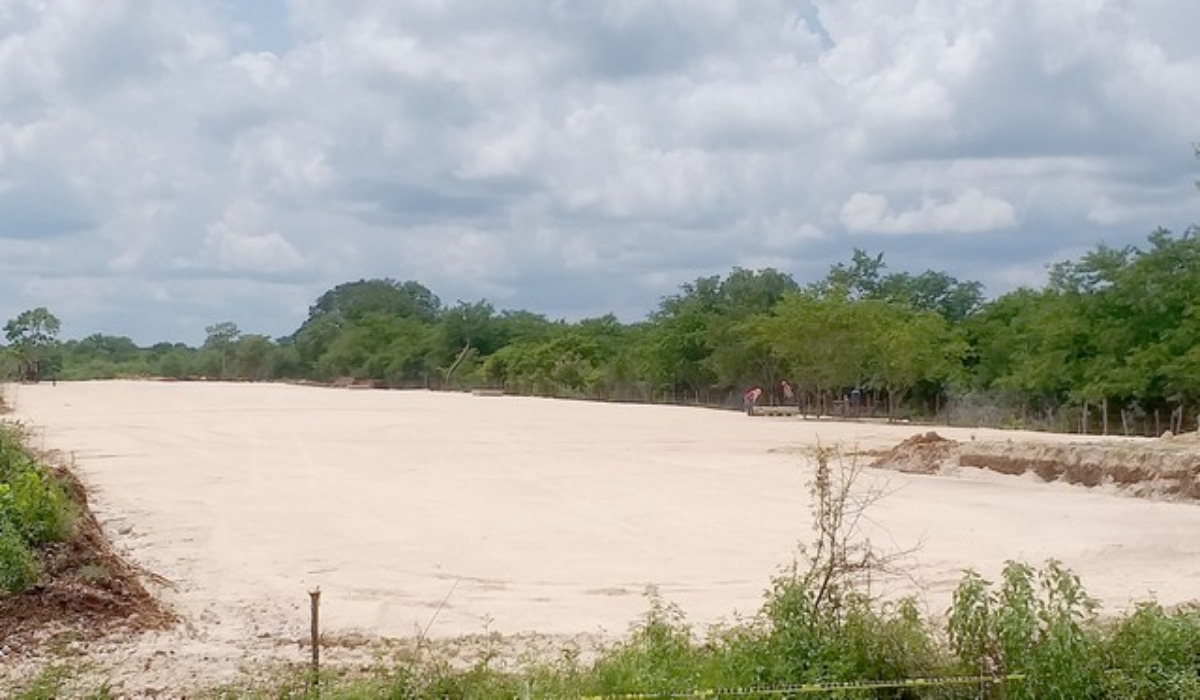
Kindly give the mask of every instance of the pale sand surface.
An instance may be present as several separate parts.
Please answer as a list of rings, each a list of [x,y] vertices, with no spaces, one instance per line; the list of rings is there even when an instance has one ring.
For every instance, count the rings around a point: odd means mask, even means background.
[[[875,423],[750,418],[738,412],[421,392],[359,391],[276,385],[100,382],[6,387],[17,418],[36,428],[45,446],[74,456],[76,471],[91,491],[93,508],[120,552],[176,584],[161,595],[185,617],[187,633],[215,648],[248,639],[295,640],[307,630],[308,589],[321,587],[325,630],[408,637],[427,625],[436,637],[484,632],[620,633],[646,609],[645,588],[653,584],[700,626],[757,609],[769,578],[809,534],[806,485],[812,468],[795,448],[820,442],[861,449],[886,448],[926,428]],[[885,484],[890,494],[871,511],[873,543],[888,548],[920,547],[913,559],[917,581],[887,584],[893,594],[920,590],[931,613],[941,614],[964,567],[994,575],[1005,560],[1059,558],[1080,573],[1087,588],[1112,611],[1153,593],[1166,604],[1190,600],[1200,591],[1200,508],[972,471],[956,478],[868,471],[868,479]],[[1066,436],[939,428],[949,438],[1069,440]]]

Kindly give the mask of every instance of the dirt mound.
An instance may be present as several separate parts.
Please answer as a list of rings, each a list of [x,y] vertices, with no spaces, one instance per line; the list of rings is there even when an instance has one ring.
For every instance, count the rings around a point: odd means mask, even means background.
[[[1191,433],[1164,439],[1130,442],[1056,443],[1052,442],[976,441],[961,443],[943,438],[933,431],[910,437],[893,448],[877,455],[871,466],[910,473],[933,474],[957,467],[977,468],[1013,476],[1031,473],[1046,482],[1061,482],[1090,488],[1108,486],[1137,497],[1200,501],[1200,439]]]
[[[175,615],[159,603],[141,584],[141,573],[115,553],[88,507],[84,487],[70,470],[59,465],[51,470],[68,491],[79,510],[74,536],[67,542],[53,544],[41,552],[44,571],[41,583],[20,595],[0,595],[0,658],[19,652],[37,638],[64,634],[76,640],[92,640],[118,629],[141,630],[166,628],[176,621]]]
[[[886,468],[908,473],[932,474],[937,473],[955,456],[959,443],[941,436],[933,430],[925,433],[915,435],[903,441],[893,448],[878,455],[871,466],[878,468]]]

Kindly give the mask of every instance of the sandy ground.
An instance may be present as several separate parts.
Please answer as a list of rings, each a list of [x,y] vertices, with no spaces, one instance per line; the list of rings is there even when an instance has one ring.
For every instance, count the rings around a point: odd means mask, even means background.
[[[407,637],[426,627],[434,638],[478,633],[619,634],[646,609],[646,586],[655,586],[700,626],[756,610],[769,578],[809,534],[806,484],[812,469],[796,448],[821,442],[865,450],[887,448],[923,429],[911,426],[761,418],[712,410],[414,392],[392,392],[258,385],[101,382],[6,387],[17,418],[36,428],[45,446],[71,454],[100,520],[121,553],[175,584],[159,592],[186,620],[177,631],[96,649],[147,683],[175,683],[166,670],[185,654],[231,675],[242,660],[270,656],[300,661],[308,622],[308,590],[321,587],[323,628],[331,634]],[[889,593],[921,592],[932,614],[944,612],[951,590],[966,566],[993,576],[1005,560],[1059,558],[1082,575],[1086,587],[1112,611],[1152,594],[1166,604],[1192,599],[1200,576],[1200,508],[970,470],[956,478],[871,471],[867,475],[890,494],[871,511],[872,542],[887,549],[920,548],[912,558],[916,580],[886,584]],[[938,429],[947,438],[1069,440],[1063,436]],[[215,673],[200,667],[190,673],[212,680]]]

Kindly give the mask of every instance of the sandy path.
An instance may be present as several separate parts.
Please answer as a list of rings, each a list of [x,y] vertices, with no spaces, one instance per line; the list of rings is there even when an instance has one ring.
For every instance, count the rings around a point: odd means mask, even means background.
[[[429,631],[438,637],[483,631],[620,632],[645,609],[644,588],[653,583],[700,625],[756,608],[769,577],[808,533],[805,487],[810,470],[793,448],[819,440],[867,448],[890,446],[919,430],[908,426],[750,418],[734,412],[417,392],[374,392],[264,385],[101,382],[8,388],[17,416],[44,431],[44,445],[72,453],[102,522],[122,552],[177,584],[164,594],[212,644],[254,637],[296,639],[305,631],[308,588],[322,587],[326,629],[406,636],[429,623],[442,598],[450,597]],[[874,510],[874,541],[905,548],[920,544],[918,575],[931,610],[941,612],[964,566],[993,574],[1005,559],[1061,558],[1081,574],[1088,589],[1112,609],[1154,592],[1165,603],[1193,598],[1200,573],[1200,507],[1131,499],[1069,486],[980,473],[951,478],[872,472],[870,478],[886,480],[892,494]],[[947,430],[940,433],[958,439],[1004,437],[1004,432]]]

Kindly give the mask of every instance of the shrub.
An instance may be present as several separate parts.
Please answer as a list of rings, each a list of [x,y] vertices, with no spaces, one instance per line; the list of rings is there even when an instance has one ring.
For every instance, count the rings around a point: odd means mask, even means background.
[[[0,590],[11,593],[22,592],[38,579],[39,568],[33,553],[22,537],[9,525],[0,519]]]
[[[1131,700],[1148,700],[1167,697],[1183,700],[1200,699],[1200,609],[1191,606],[1168,614],[1158,603],[1143,603],[1132,613],[1115,624],[1106,640],[1105,658],[1109,667],[1104,681],[1109,696]]]
[[[626,641],[610,649],[599,658],[591,670],[592,684],[591,691],[598,694],[613,694],[635,692],[666,693],[689,690],[699,682],[703,665],[703,653],[693,642],[692,631],[680,609],[676,605],[664,602],[655,590],[649,594],[650,608],[639,623],[634,627]]]
[[[1004,568],[1000,591],[991,591],[991,584],[969,571],[955,593],[947,628],[953,650],[969,673],[996,674],[1021,673],[1027,678],[1009,690],[1008,698],[1079,698],[1100,697],[1102,671],[1095,613],[1097,605],[1084,591],[1077,576],[1052,559],[1042,570],[1035,570],[1024,563],[1010,562]]]
[[[73,519],[73,510],[65,491],[36,461],[23,445],[23,434],[17,426],[0,424],[0,588],[8,592],[20,592],[36,581],[39,569],[33,552],[39,545],[65,539],[69,536]]]

